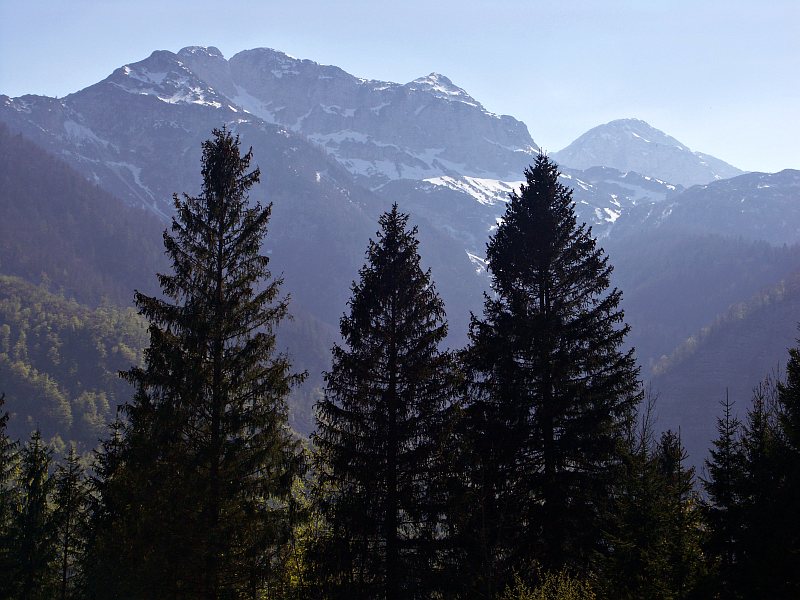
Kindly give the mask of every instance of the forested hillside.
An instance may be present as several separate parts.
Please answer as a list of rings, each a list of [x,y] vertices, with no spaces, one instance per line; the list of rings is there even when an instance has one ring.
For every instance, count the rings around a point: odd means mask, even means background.
[[[644,379],[650,378],[653,368],[662,358],[670,354],[687,339],[726,313],[730,306],[748,302],[756,295],[774,286],[800,269],[800,245],[772,245],[767,242],[710,234],[691,233],[680,229],[669,231],[655,229],[604,240],[604,245],[614,264],[614,283],[624,291],[623,305],[632,328],[630,341],[636,348]],[[784,323],[789,329],[793,326],[791,320]]]
[[[133,289],[154,290],[156,285],[155,273],[165,267],[161,237],[165,224],[153,215],[142,210],[128,207],[105,191],[90,183],[63,162],[20,135],[12,134],[4,124],[0,125],[0,273],[18,276],[34,283],[47,282],[50,287],[89,305],[98,305],[102,298],[123,306],[130,304]]]
[[[20,310],[34,310],[41,294],[64,301],[48,303],[48,322],[68,322],[76,311],[103,319],[95,309],[99,306],[121,315],[129,315],[135,289],[151,293],[157,288],[157,273],[167,270],[162,235],[168,224],[143,209],[132,208],[86,180],[64,162],[0,123],[0,250],[0,275],[16,276],[21,279],[4,278],[4,289],[18,297]],[[117,405],[131,396],[127,385],[119,381],[115,371],[131,367],[132,362],[114,362],[112,371],[101,367],[102,376],[74,380],[84,373],[60,370],[59,363],[44,361],[35,364],[35,369],[22,378],[38,380],[39,387],[50,391],[19,395],[21,371],[14,375],[7,369],[0,369],[0,391],[8,392],[7,406],[12,411],[11,427],[16,433],[40,425],[46,440],[53,436],[78,441],[85,450],[95,446]],[[318,395],[322,371],[329,366],[329,349],[335,338],[335,327],[320,321],[314,314],[293,304],[293,319],[285,321],[278,332],[281,348],[289,352],[300,369],[310,372],[305,384],[291,393],[291,426],[308,435],[313,427],[312,405]],[[80,414],[70,417],[70,408],[83,386],[104,392],[91,426],[83,425],[83,400],[73,409]],[[65,361],[91,370],[99,359],[67,344],[61,351]],[[0,319],[0,324],[16,330],[15,313],[9,313],[8,321]],[[124,327],[117,333],[104,329],[107,334],[125,336]],[[135,352],[140,360],[142,344],[137,342]],[[285,230],[278,235],[291,239]],[[311,281],[302,284],[312,289]]]
[[[776,286],[766,289],[754,296],[747,302],[737,303],[708,326],[699,329],[673,352],[655,364],[652,385],[663,395],[671,399],[680,398],[681,402],[660,403],[658,413],[660,421],[665,427],[681,428],[693,463],[700,465],[712,438],[705,433],[709,419],[719,414],[719,404],[727,395],[734,406],[734,415],[743,418],[756,386],[766,378],[779,379],[783,376],[788,358],[787,349],[795,346],[800,338],[800,331],[796,327],[800,318],[800,273],[794,273]]]
[[[26,438],[33,429],[38,428],[45,439],[78,440],[81,451],[91,450],[107,433],[107,425],[115,416],[116,406],[131,398],[131,387],[119,378],[117,372],[141,363],[147,340],[145,321],[131,308],[118,308],[108,304],[90,308],[64,296],[14,277],[0,276],[0,388],[6,395],[6,408],[11,411],[10,431],[16,437]]]

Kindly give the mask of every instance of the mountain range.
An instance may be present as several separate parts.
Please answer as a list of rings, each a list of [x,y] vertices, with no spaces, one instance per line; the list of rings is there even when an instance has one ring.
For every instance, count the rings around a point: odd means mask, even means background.
[[[70,212],[76,216],[63,224],[81,232],[64,236],[62,256],[92,272],[109,271],[84,246],[95,244],[112,215],[127,215],[147,257],[160,245],[159,232],[171,217],[173,192],[199,192],[200,145],[214,127],[227,126],[252,148],[264,182],[252,194],[273,203],[273,216],[265,247],[274,273],[283,275],[296,319],[285,343],[312,377],[303,399],[295,404],[296,426],[307,434],[312,422],[310,406],[349,294],[379,213],[396,201],[419,228],[421,252],[447,305],[452,347],[465,344],[470,312],[479,314],[488,282],[484,245],[503,213],[508,194],[524,181],[524,169],[540,150],[525,124],[510,116],[493,114],[445,76],[433,73],[405,84],[362,79],[338,69],[263,48],[245,51],[226,60],[216,48],[189,47],[177,52],[157,51],[142,61],[121,66],[102,81],[61,99],[40,96],[0,97],[0,121],[8,130],[0,146],[9,158],[25,143],[37,147],[25,153],[33,176],[42,178],[35,211],[14,209],[17,224],[3,232],[0,273],[24,276],[36,283],[42,272],[62,281],[67,293],[79,297],[80,290],[62,275],[69,267],[48,264],[19,238],[29,225],[45,241],[44,214]],[[573,189],[577,216],[590,226],[616,266],[614,283],[620,287],[644,379],[662,380],[671,367],[663,361],[688,339],[707,340],[696,335],[737,304],[746,303],[800,270],[799,172],[790,170],[775,174],[747,173],[688,147],[640,120],[625,119],[597,127],[552,156],[562,164],[562,183]],[[120,269],[83,300],[91,304],[103,293],[124,304],[124,288],[153,289],[159,257]],[[706,424],[691,432],[690,446],[700,454],[713,433],[718,393],[691,399]],[[0,196],[9,212],[15,203],[30,203],[22,167],[8,168]],[[59,196],[59,184],[45,185],[53,172],[65,170],[82,181],[69,209],[46,196]],[[661,400],[666,412],[680,413],[687,396],[666,384]],[[693,375],[699,389],[725,388],[718,371]],[[102,255],[133,263],[123,234],[117,251],[104,241]],[[775,315],[775,327],[795,331],[787,311]],[[13,268],[12,244],[18,257],[29,256],[28,265]],[[776,361],[786,358],[772,347],[766,353]]]

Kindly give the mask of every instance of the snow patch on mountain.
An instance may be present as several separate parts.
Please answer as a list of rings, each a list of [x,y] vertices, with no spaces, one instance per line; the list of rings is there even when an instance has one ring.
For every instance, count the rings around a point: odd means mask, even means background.
[[[452,162],[438,156],[443,152],[443,148],[428,148],[422,153],[410,154],[391,144],[384,144],[370,140],[364,144],[366,153],[370,149],[375,150],[383,148],[393,150],[397,154],[397,159],[373,159],[349,158],[347,154],[339,151],[335,145],[325,145],[326,150],[336,158],[353,174],[363,176],[376,181],[386,182],[386,180],[401,179],[424,180],[433,174],[443,172],[463,172],[465,165]],[[381,187],[382,183],[371,186],[375,189]],[[343,144],[343,148],[350,149],[347,145]],[[354,140],[353,143],[360,143]]]
[[[130,68],[131,67],[127,65],[123,67],[123,73],[130,78],[144,83],[156,85],[161,85],[167,77],[168,73],[164,72],[153,73],[145,69],[143,69],[136,71]]]
[[[468,258],[475,268],[475,272],[479,275],[487,271],[488,262],[483,258],[466,249],[466,253]]]
[[[275,117],[277,112],[285,107],[272,108],[274,102],[270,101],[264,101],[250,94],[242,86],[235,85],[237,94],[230,99],[239,106],[246,112],[254,115],[271,124],[278,124],[279,120]]]
[[[79,143],[84,143],[89,142],[100,145],[106,148],[110,146],[116,148],[113,144],[107,140],[101,138],[95,134],[93,130],[70,119],[69,119],[64,122],[63,126],[66,133],[69,138]]]
[[[429,183],[465,193],[471,196],[481,204],[489,206],[507,202],[509,193],[519,188],[523,181],[508,182],[494,179],[465,176],[461,177],[441,176],[423,180]]]

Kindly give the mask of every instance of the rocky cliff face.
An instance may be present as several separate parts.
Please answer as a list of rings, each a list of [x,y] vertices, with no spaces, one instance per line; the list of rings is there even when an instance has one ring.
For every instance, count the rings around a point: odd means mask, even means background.
[[[227,61],[214,49],[187,48],[178,52],[178,58],[208,83],[244,109],[268,122],[281,124],[319,144],[370,187],[400,178],[421,179],[434,176],[460,174],[501,179],[517,176],[538,150],[524,124],[509,116],[499,116],[486,111],[479,102],[444,76],[434,73],[405,84],[362,79],[349,74],[337,67],[294,58],[274,50],[263,48],[241,52]]]

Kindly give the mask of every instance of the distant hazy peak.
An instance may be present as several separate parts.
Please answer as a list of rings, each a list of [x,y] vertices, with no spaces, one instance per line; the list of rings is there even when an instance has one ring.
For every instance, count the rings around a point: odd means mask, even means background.
[[[257,61],[266,61],[272,64],[282,65],[288,68],[293,68],[299,66],[303,66],[307,68],[335,69],[341,71],[338,67],[323,65],[312,60],[308,59],[301,59],[276,49],[265,47],[258,47],[260,48],[249,49],[241,51],[233,56],[230,60],[231,63],[244,60]]]
[[[453,84],[449,78],[439,73],[433,72],[426,76],[420,77],[405,85],[405,87],[411,90],[417,90],[430,93],[436,97],[445,100],[462,102],[480,107],[480,104],[463,89]]]
[[[621,119],[613,120],[604,125],[599,126],[586,133],[582,137],[591,135],[595,131],[606,129],[610,131],[615,131],[623,132],[646,143],[654,143],[674,146],[682,150],[690,151],[690,149],[671,136],[652,126],[644,120],[633,118]]]
[[[710,155],[693,151],[684,144],[640,119],[629,118],[614,120],[593,128],[580,136],[567,147],[551,155],[560,164],[579,169],[586,169],[596,166],[608,166],[623,171],[633,171],[685,186],[707,183],[740,175],[742,171]]]

